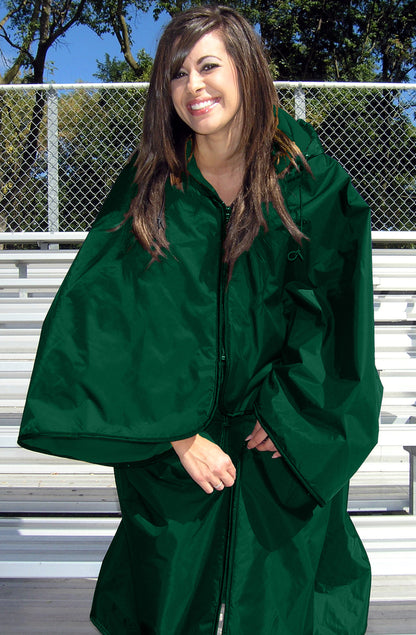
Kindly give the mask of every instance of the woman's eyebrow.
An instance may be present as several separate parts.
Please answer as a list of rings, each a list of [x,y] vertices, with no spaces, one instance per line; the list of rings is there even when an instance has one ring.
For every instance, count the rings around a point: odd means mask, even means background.
[[[200,58],[197,60],[197,64],[198,64],[202,63],[205,59],[210,58],[214,58],[220,61],[222,59],[214,55],[204,55],[204,56]]]

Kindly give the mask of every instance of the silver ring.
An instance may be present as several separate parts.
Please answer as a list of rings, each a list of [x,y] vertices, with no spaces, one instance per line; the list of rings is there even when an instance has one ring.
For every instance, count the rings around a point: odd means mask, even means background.
[[[217,489],[222,489],[223,485],[224,485],[222,481],[220,481],[218,485],[214,485],[213,488],[219,490]]]

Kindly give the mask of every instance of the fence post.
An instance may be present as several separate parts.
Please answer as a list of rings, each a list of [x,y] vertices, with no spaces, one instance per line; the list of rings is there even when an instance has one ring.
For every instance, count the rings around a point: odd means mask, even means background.
[[[306,120],[306,102],[305,93],[303,89],[302,85],[297,85],[294,91],[294,101],[295,119],[301,119]]]
[[[59,187],[58,164],[59,148],[58,125],[58,95],[56,90],[51,88],[47,93],[47,145],[48,149],[47,156],[48,182],[48,231],[53,232],[59,231]],[[48,249],[59,249],[59,244],[51,244]]]

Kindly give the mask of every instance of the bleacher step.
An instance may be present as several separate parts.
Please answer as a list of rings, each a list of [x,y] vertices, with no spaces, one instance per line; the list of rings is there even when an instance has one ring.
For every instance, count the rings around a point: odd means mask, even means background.
[[[120,521],[113,518],[67,518],[0,518],[0,577],[16,578],[71,577],[96,577],[105,553]]]
[[[89,620],[89,615],[96,582],[95,578],[39,578],[35,579],[0,579],[0,612],[2,616],[2,634],[7,635],[55,635],[59,624],[59,635],[97,635],[97,631]],[[373,577],[373,582],[367,635],[416,635],[416,590],[415,577],[405,576]]]
[[[99,514],[120,515],[120,509],[114,484],[104,487],[97,487],[89,486],[87,477],[85,487],[79,487],[0,487],[0,510],[3,515],[31,515],[80,514],[94,516]]]
[[[73,577],[96,577],[103,557],[120,521],[116,518],[0,518],[0,577],[14,578]],[[381,576],[387,573],[392,576],[414,576],[416,571],[416,516],[353,516],[353,521],[368,553],[374,576]]]

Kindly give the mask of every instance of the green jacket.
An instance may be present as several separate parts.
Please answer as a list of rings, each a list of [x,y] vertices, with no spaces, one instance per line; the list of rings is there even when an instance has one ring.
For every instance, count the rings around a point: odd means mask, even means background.
[[[132,164],[124,168],[46,317],[22,422],[19,444],[30,449],[114,466],[122,519],[102,565],[90,617],[103,635],[216,635],[221,606],[226,606],[222,635],[363,635],[366,628],[371,576],[368,558],[347,512],[348,481],[376,443],[382,390],[374,363],[370,214],[344,170],[325,154],[312,128],[280,111],[280,125],[304,152],[314,176],[302,168],[290,171],[281,182],[287,208],[309,239],[300,248],[290,237],[274,210],[265,210],[269,231],[261,231],[248,251],[238,259],[228,289],[221,251],[228,211],[191,159],[182,191],[166,184],[166,227],[171,250],[166,259],[148,267],[149,257],[132,235],[130,222],[111,232],[123,220],[135,191]],[[207,495],[187,474],[169,442],[199,432],[221,446],[237,467],[235,486]],[[272,459],[270,453],[247,449],[245,440],[258,418],[284,458]]]
[[[135,191],[132,163],[122,171],[57,295],[45,321],[22,422],[19,443],[29,449],[111,465],[144,459],[170,449],[169,441],[204,431],[217,408],[231,414],[255,413],[295,473],[321,505],[330,499],[358,468],[376,442],[381,389],[374,365],[373,318],[369,211],[341,167],[325,155],[313,128],[280,112],[280,127],[297,142],[308,160],[313,173],[292,170],[281,183],[287,207],[309,239],[301,249],[290,237],[273,209],[266,213],[269,232],[260,231],[250,250],[238,259],[228,290],[221,256],[227,210],[192,160],[183,192],[166,184],[166,223],[171,252],[166,259],[147,268],[149,256],[135,240],[128,222],[117,231],[109,231],[122,221]]]

